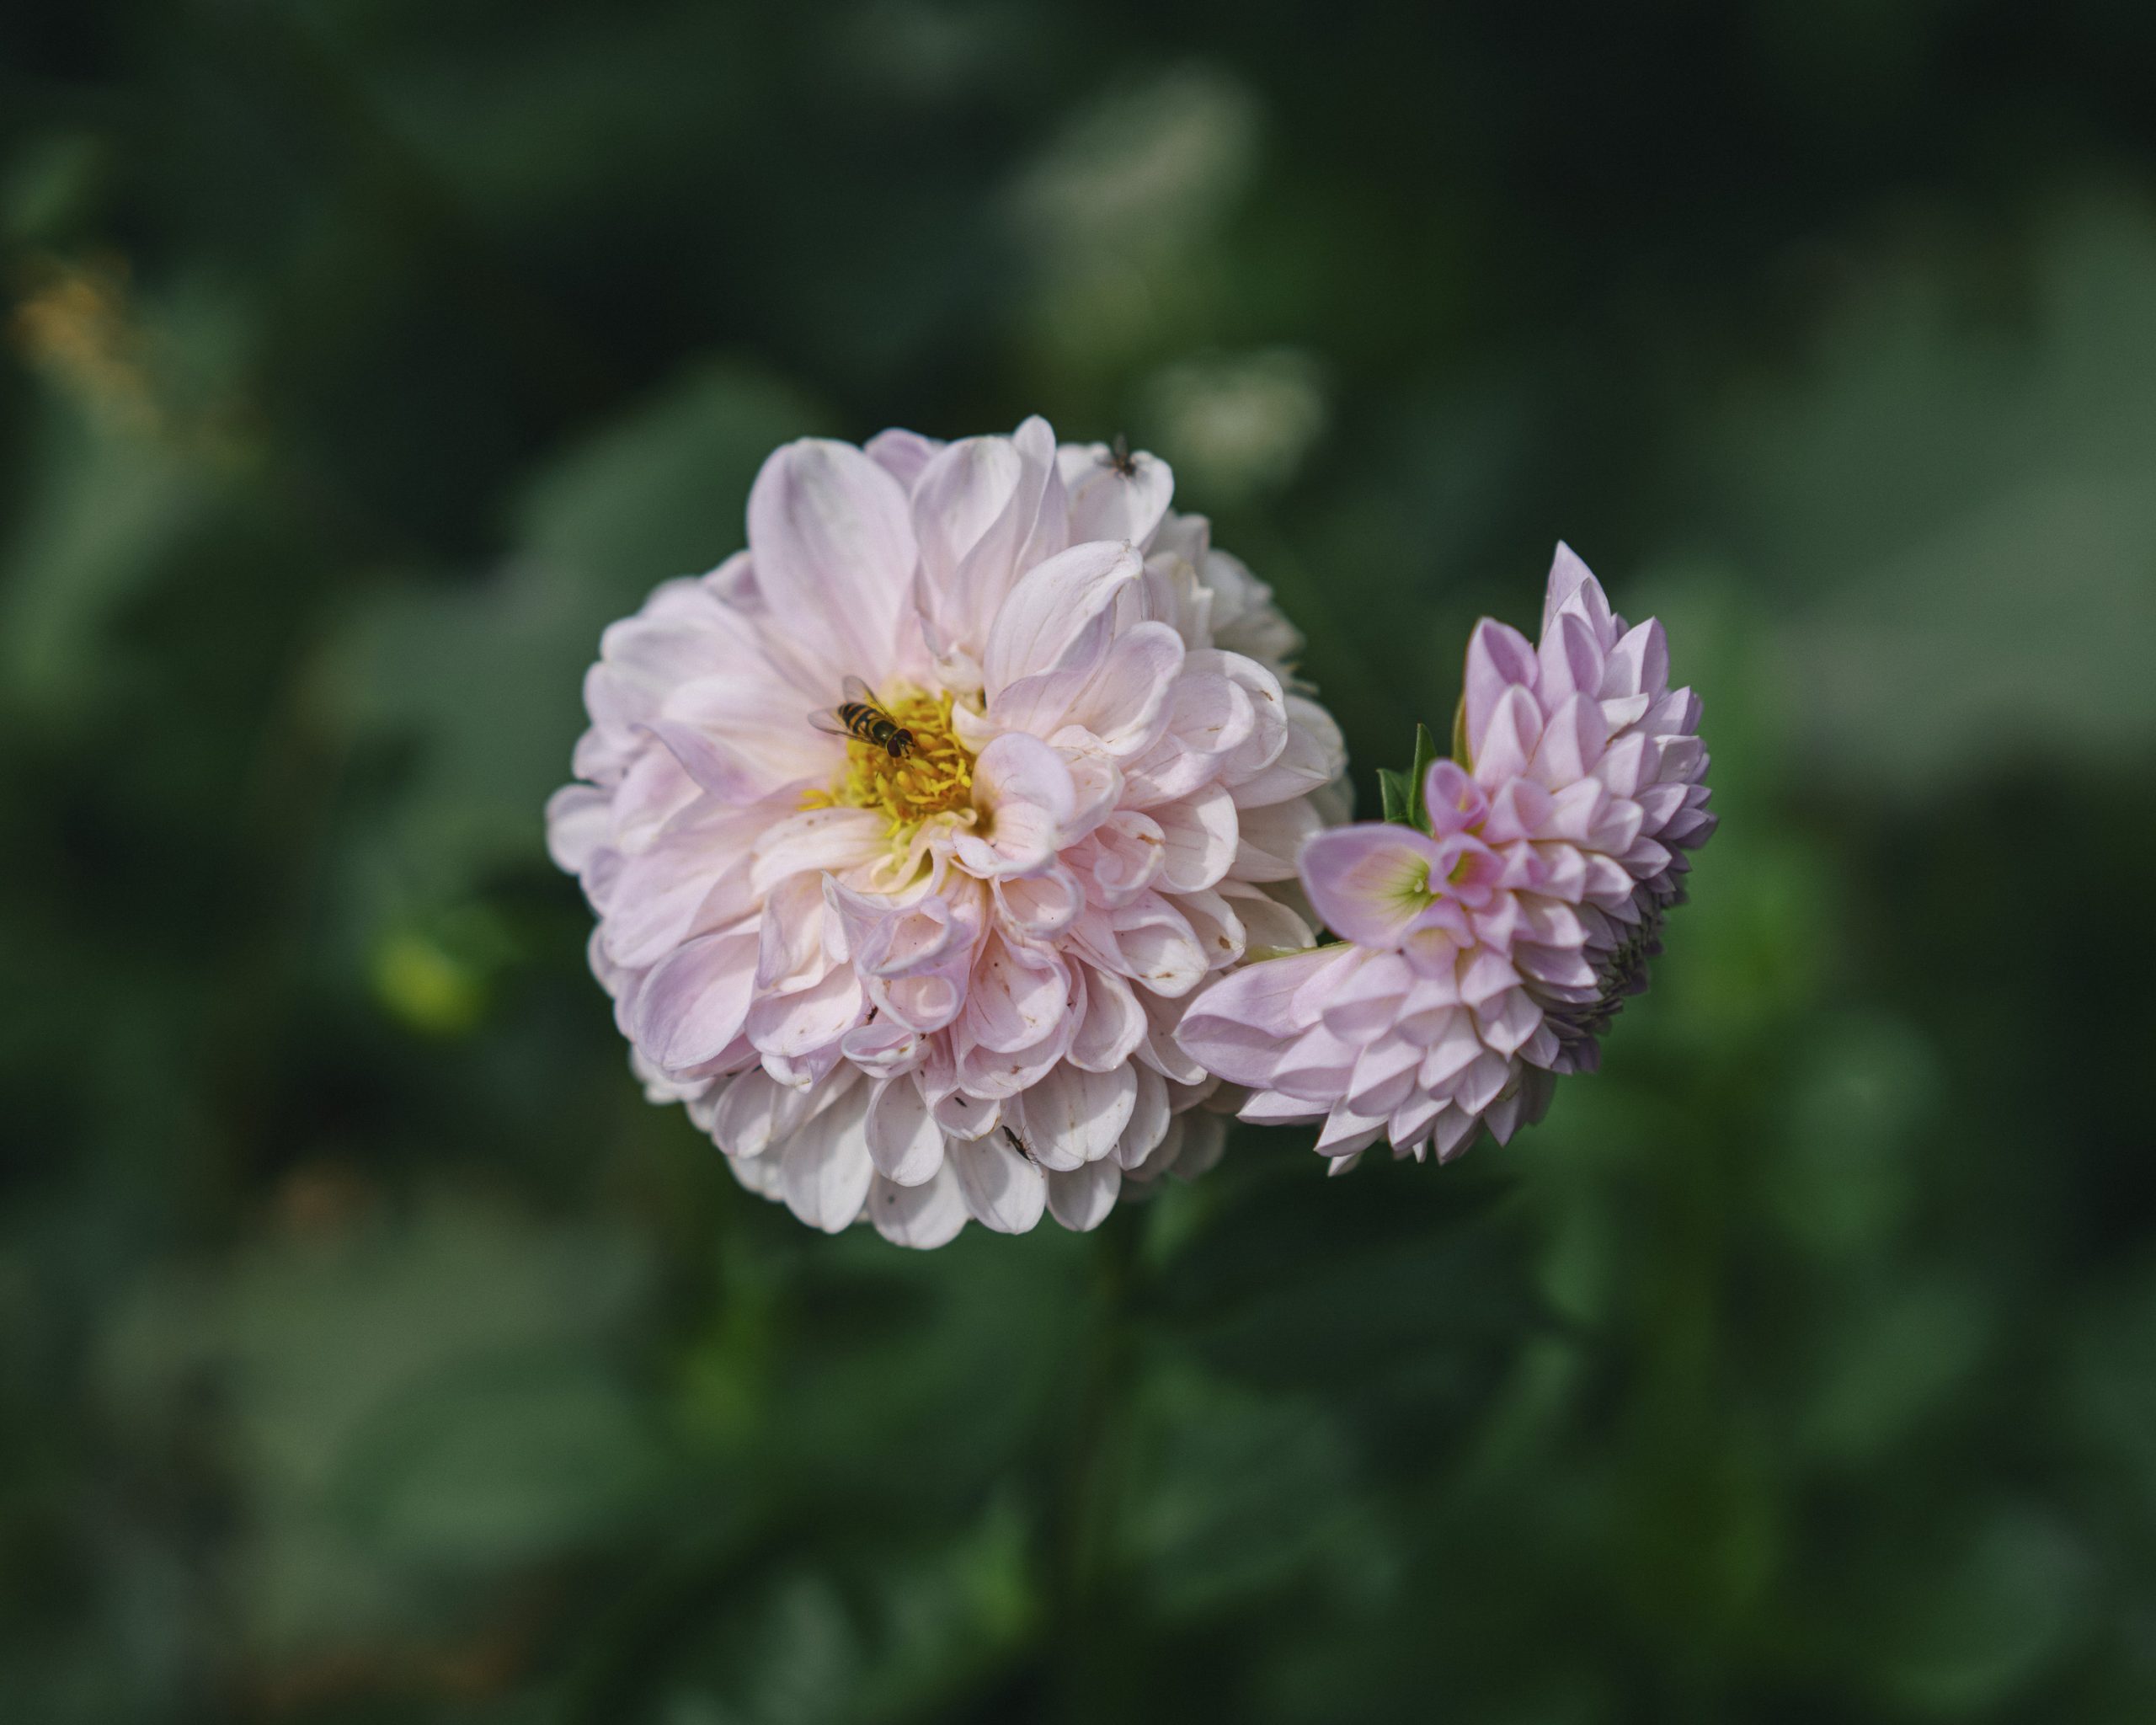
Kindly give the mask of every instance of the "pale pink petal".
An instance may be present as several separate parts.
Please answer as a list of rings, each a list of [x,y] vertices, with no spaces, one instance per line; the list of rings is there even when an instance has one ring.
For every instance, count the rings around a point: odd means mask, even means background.
[[[954,1172],[943,1166],[928,1181],[911,1186],[899,1185],[879,1174],[872,1181],[867,1202],[868,1213],[877,1231],[893,1243],[917,1249],[932,1249],[947,1243],[962,1231],[968,1218],[967,1206]]]
[[[1084,1016],[1073,1035],[1067,1058],[1075,1065],[1098,1072],[1125,1065],[1146,1033],[1147,1020],[1134,990],[1122,976],[1087,965],[1082,972],[1086,999]]]
[[[788,1207],[803,1221],[826,1232],[837,1233],[860,1216],[874,1169],[864,1132],[868,1087],[856,1083],[798,1130],[784,1148],[782,1163],[784,1199]]]
[[[1045,1204],[1046,1187],[1043,1173],[1037,1166],[1010,1148],[1000,1132],[976,1141],[953,1141],[947,1150],[947,1163],[955,1175],[968,1211],[985,1226],[998,1232],[1017,1234],[1028,1231],[1038,1223]]]
[[[998,612],[988,638],[983,665],[985,690],[991,702],[1003,687],[1023,676],[1054,670],[1123,590],[1139,578],[1143,565],[1136,553],[1121,543],[1080,543],[1034,568],[1021,579]]]
[[[1031,873],[1047,867],[1057,854],[1065,825],[1075,809],[1075,788],[1060,755],[1035,738],[1013,732],[995,739],[974,762],[974,798],[985,822],[981,833],[962,832],[954,842],[954,853],[965,868],[983,878]]]
[[[808,1092],[777,1084],[760,1066],[745,1071],[729,1082],[712,1116],[712,1131],[715,1140],[729,1158],[758,1157],[775,1143],[784,1144],[808,1118],[814,1102]]]
[[[756,938],[751,932],[708,935],[686,943],[655,968],[637,995],[633,1033],[636,1043],[661,1070],[678,1071],[698,1065],[718,1055],[741,1033],[749,1009],[755,965]]]
[[[1155,808],[1150,814],[1164,841],[1160,883],[1171,892],[1193,892],[1209,888],[1226,876],[1235,859],[1240,841],[1235,798],[1222,787],[1212,786],[1184,798]]]
[[[1139,1064],[1133,1066],[1137,1085],[1132,1114],[1116,1147],[1116,1159],[1125,1170],[1137,1168],[1158,1146],[1167,1132],[1171,1115],[1167,1081],[1149,1065]]]
[[[1137,1085],[1134,1071],[1127,1063],[1102,1072],[1087,1071],[1065,1061],[1026,1092],[1019,1101],[1019,1135],[1027,1151],[1048,1170],[1069,1169],[1110,1155],[1128,1124],[1135,1105]]]
[[[604,792],[586,784],[570,784],[552,793],[546,808],[547,841],[551,859],[565,873],[581,873],[596,851],[607,841],[611,830],[610,799]]]
[[[897,658],[901,607],[909,597],[915,553],[905,493],[888,472],[852,446],[825,440],[803,440],[782,447],[766,461],[751,489],[748,506],[749,540],[759,588],[809,660],[827,673],[834,700],[844,675],[859,675],[873,684]]]
[[[903,489],[910,493],[921,473],[945,445],[941,441],[910,430],[891,428],[876,435],[863,446],[863,452],[896,479]]]
[[[879,1174],[900,1185],[916,1185],[931,1178],[942,1164],[943,1134],[933,1119],[918,1083],[910,1075],[877,1082],[870,1089],[864,1129],[867,1147]]]
[[[1089,540],[1123,541],[1142,547],[1149,542],[1162,521],[1173,493],[1173,476],[1166,463],[1144,451],[1132,453],[1124,467],[1118,467],[1106,445],[1065,446],[1059,451],[1059,463],[1069,505],[1072,542]]]
[[[1321,829],[1320,816],[1306,798],[1238,812],[1239,843],[1232,874],[1240,880],[1260,882],[1288,881],[1296,878],[1298,857],[1304,846]]]
[[[1113,1209],[1122,1183],[1123,1172],[1116,1159],[1110,1157],[1083,1164],[1075,1169],[1052,1171],[1047,1174],[1047,1205],[1059,1224],[1074,1231],[1088,1231],[1100,1226]]]

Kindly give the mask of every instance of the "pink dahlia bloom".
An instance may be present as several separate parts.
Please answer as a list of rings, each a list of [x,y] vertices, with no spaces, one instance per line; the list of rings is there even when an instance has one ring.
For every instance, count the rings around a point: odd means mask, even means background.
[[[1550,574],[1540,645],[1493,620],[1479,624],[1468,651],[1460,724],[1467,761],[1432,763],[1422,787],[1428,828],[1364,822],[1313,836],[1299,860],[1310,903],[1342,943],[1248,966],[1209,987],[1186,1013],[1178,1039],[1209,1070],[1251,1091],[1241,1112],[1254,1121],[1324,1123],[1316,1147],[1342,1167],[1381,1137],[1399,1153],[1450,1158],[1486,1126],[1500,1142],[1546,1109],[1555,1076],[1595,1065],[1598,1036],[1625,995],[1641,990],[1667,908],[1679,900],[1687,855],[1711,833],[1696,695],[1669,686],[1666,638],[1657,621],[1628,628],[1577,556],[1561,544]]]
[[[598,918],[590,957],[654,1098],[684,1101],[744,1183],[831,1231],[865,1218],[897,1242],[937,1246],[972,1219],[1015,1233],[1049,1212],[1073,1229],[1097,1226],[1129,1180],[1198,1170],[1219,1151],[1219,1117],[1189,1114],[1217,1082],[1172,1038],[1184,1001],[1205,978],[1256,952],[1306,947],[1309,928],[1278,897],[1344,764],[1337,729],[1281,663],[1298,642],[1246,569],[1211,547],[1203,519],[1171,513],[1171,473],[1154,457],[1065,445],[1037,418],[1013,434],[945,444],[894,430],[866,446],[804,440],[771,456],[749,498],[746,549],[707,575],[662,585],[636,616],[610,627],[584,687],[591,724],[548,811],[552,852],[580,879]],[[843,702],[866,697],[851,734],[832,734]]]

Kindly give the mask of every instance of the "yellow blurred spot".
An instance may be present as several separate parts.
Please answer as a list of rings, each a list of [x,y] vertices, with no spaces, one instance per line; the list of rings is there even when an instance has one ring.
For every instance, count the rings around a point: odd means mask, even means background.
[[[30,365],[45,372],[99,413],[129,429],[147,432],[157,430],[161,418],[141,358],[142,336],[128,310],[124,267],[51,264],[18,302],[8,323],[8,339]]]
[[[456,1036],[475,1028],[484,1010],[484,991],[475,972],[421,936],[405,932],[388,937],[377,948],[371,979],[377,998],[392,1016],[413,1028],[434,1036]]]

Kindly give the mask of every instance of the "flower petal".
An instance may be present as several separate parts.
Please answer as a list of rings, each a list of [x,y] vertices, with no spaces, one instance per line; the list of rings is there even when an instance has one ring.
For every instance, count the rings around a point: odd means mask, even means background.
[[[1130,1119],[1136,1102],[1137,1078],[1128,1063],[1102,1072],[1086,1071],[1065,1061],[1019,1097],[1020,1136],[1028,1152],[1047,1170],[1066,1170],[1111,1155]]]
[[[1396,948],[1442,886],[1449,859],[1443,846],[1425,835],[1396,823],[1359,823],[1315,834],[1303,847],[1300,872],[1305,888],[1321,917],[1334,932],[1367,948]]]
[[[1001,689],[1022,677],[1054,670],[1121,591],[1142,574],[1142,560],[1128,545],[1098,542],[1076,544],[1025,574],[998,612],[989,635],[984,661],[985,688],[991,702]]]
[[[813,666],[825,673],[834,700],[843,676],[854,674],[875,682],[894,661],[901,607],[910,595],[915,547],[905,492],[890,473],[851,445],[807,438],[781,448],[766,461],[751,489],[747,509],[750,547],[759,588]]]
[[[910,1074],[876,1083],[871,1091],[866,1118],[866,1142],[879,1175],[899,1185],[913,1187],[931,1178],[942,1165],[944,1135],[934,1120],[916,1080]]]
[[[1062,1226],[1074,1231],[1088,1231],[1100,1225],[1113,1210],[1122,1183],[1123,1170],[1115,1159],[1109,1157],[1086,1163],[1073,1170],[1051,1171],[1047,1177],[1047,1202],[1049,1211]]]
[[[969,1213],[985,1226],[998,1232],[1014,1234],[1027,1232],[1038,1223],[1045,1204],[1046,1185],[1042,1169],[1010,1148],[1000,1132],[976,1141],[953,1140],[946,1151]]]
[[[862,1210],[874,1171],[867,1145],[864,1124],[869,1092],[867,1087],[857,1082],[800,1128],[785,1147],[782,1162],[784,1201],[799,1219],[827,1232],[836,1233],[857,1220]]]
[[[868,1213],[877,1231],[893,1243],[917,1249],[932,1249],[947,1242],[963,1229],[969,1214],[956,1175],[948,1167],[941,1167],[929,1180],[912,1186],[900,1185],[879,1174],[871,1183],[867,1200]]]

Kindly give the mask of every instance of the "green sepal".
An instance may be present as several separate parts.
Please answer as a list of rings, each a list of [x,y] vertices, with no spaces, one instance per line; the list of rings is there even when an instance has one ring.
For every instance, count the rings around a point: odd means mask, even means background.
[[[1386,823],[1412,824],[1411,809],[1412,796],[1407,775],[1396,769],[1379,768],[1378,772],[1383,819]]]
[[[1466,724],[1465,697],[1464,690],[1455,708],[1452,729],[1451,747],[1451,758],[1465,769],[1472,770]]]
[[[1428,768],[1438,756],[1434,738],[1427,725],[1417,724],[1412,767],[1406,773],[1381,767],[1378,772],[1384,820],[1409,825],[1426,832],[1429,830],[1429,817],[1424,804],[1424,786]]]

